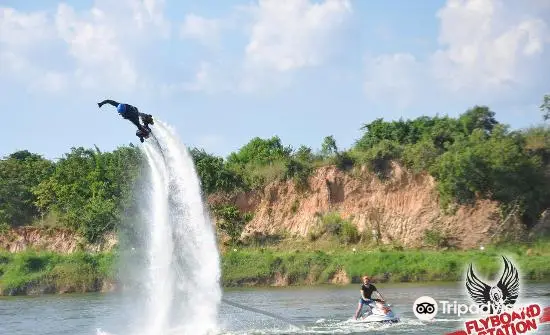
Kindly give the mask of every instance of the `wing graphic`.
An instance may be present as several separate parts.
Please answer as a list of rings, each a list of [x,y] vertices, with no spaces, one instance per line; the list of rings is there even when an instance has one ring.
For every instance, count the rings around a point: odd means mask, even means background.
[[[470,264],[469,269],[467,274],[466,285],[468,291],[473,301],[474,301],[480,305],[486,305],[490,301],[490,297],[489,293],[491,288],[490,286],[481,281],[474,273],[472,268],[472,264]]]
[[[508,306],[513,305],[516,301],[518,297],[519,293],[519,277],[517,269],[513,265],[506,257],[502,256],[504,260],[505,268],[503,273],[497,285],[501,289],[503,296],[504,305]]]

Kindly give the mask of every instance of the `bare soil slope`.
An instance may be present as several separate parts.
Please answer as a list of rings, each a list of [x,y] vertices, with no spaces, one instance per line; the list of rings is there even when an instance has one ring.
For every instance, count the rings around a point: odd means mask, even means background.
[[[254,233],[275,234],[286,231],[294,235],[306,236],[319,220],[320,216],[332,211],[337,212],[344,218],[351,219],[360,232],[366,230],[376,236],[383,244],[396,243],[405,247],[417,247],[423,245],[426,230],[437,231],[453,245],[460,248],[472,248],[488,243],[495,237],[501,237],[521,238],[526,232],[519,219],[512,215],[502,219],[496,202],[488,201],[479,201],[472,207],[463,206],[458,208],[451,214],[444,214],[439,204],[435,181],[430,175],[414,175],[394,163],[390,177],[383,182],[364,168],[345,173],[334,167],[324,167],[317,170],[309,180],[310,189],[304,192],[299,192],[292,181],[274,182],[261,191],[256,191],[229,197],[218,194],[209,198],[210,203],[232,202],[242,211],[254,212],[254,219],[245,227],[244,236]]]

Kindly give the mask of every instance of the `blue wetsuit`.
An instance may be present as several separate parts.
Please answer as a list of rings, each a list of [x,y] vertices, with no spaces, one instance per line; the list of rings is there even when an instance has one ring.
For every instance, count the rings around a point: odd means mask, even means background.
[[[140,123],[140,116],[145,116],[145,114],[140,113],[137,107],[129,104],[116,102],[117,101],[107,99],[97,104],[100,108],[106,103],[111,105],[117,108],[117,112],[124,118],[129,120],[138,127],[138,129],[144,131],[143,127]]]

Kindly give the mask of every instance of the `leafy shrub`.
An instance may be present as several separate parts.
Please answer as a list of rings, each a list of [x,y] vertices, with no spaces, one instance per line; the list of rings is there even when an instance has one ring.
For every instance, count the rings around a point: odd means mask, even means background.
[[[322,225],[322,230],[323,234],[327,233],[331,235],[336,236],[340,235],[340,233],[343,221],[339,214],[336,212],[330,212],[321,217]]]
[[[398,143],[388,140],[382,140],[372,147],[366,150],[355,150],[350,153],[355,160],[368,166],[370,171],[373,171],[379,178],[383,179],[387,178],[391,168],[391,161],[400,159],[403,149]]]
[[[322,215],[319,224],[313,227],[308,234],[308,238],[310,241],[314,241],[325,235],[336,237],[343,243],[347,244],[359,242],[360,236],[356,226],[348,220],[344,220],[337,212],[330,212]]]
[[[243,187],[243,179],[233,171],[227,168],[223,159],[207,153],[202,149],[193,148],[190,152],[191,152],[196,168],[197,172],[201,181],[201,185],[203,190],[207,195],[218,191],[229,192],[235,191]]]
[[[350,222],[346,221],[345,220],[342,224],[341,231],[341,240],[346,244],[353,244],[359,242],[360,238],[360,236],[358,230],[356,226]]]
[[[442,153],[440,149],[436,148],[432,141],[428,140],[425,140],[403,148],[402,159],[406,167],[412,170],[413,172],[418,173],[430,170],[437,160],[438,156]]]
[[[311,166],[306,163],[303,163],[298,160],[294,159],[289,159],[286,163],[286,167],[285,178],[289,179],[293,179],[298,190],[301,191],[308,189],[309,185],[308,180],[313,170]]]
[[[242,233],[244,227],[253,217],[253,213],[241,213],[237,207],[230,205],[222,205],[220,206],[215,206],[213,209],[214,214],[218,220],[217,221],[217,225],[219,229],[223,231],[229,236],[232,243],[236,243]]]
[[[498,201],[506,208],[519,204],[525,220],[530,224],[534,223],[538,215],[548,204],[548,180],[545,176],[544,168],[539,157],[529,156],[523,148],[524,138],[520,134],[508,132],[504,126],[496,125],[490,137],[480,130],[474,131],[467,139],[456,142],[448,151],[439,157],[431,172],[438,181],[438,186],[443,206],[447,206],[453,202],[460,204],[472,204],[478,197],[487,198]]]
[[[434,229],[428,229],[424,231],[424,242],[429,246],[440,248],[449,246],[448,240],[446,236],[438,230]]]

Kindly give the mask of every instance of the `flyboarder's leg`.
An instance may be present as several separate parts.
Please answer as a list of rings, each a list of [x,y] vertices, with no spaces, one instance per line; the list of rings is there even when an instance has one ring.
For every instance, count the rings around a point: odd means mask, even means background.
[[[123,115],[124,118],[130,120],[138,129],[142,131],[147,132],[147,130],[140,124],[140,120],[139,115],[140,117],[140,113],[135,110],[131,109],[128,109]]]
[[[154,123],[154,121],[152,115],[143,113],[139,113],[139,117],[140,116],[143,123],[145,127],[148,127],[149,124],[153,125]]]

